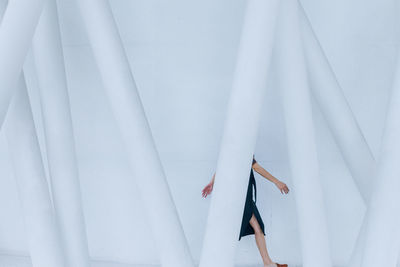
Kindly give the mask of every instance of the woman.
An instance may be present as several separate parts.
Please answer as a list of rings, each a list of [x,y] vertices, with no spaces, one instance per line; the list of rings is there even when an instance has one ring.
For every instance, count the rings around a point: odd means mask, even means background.
[[[257,163],[253,155],[253,160],[250,175],[247,193],[242,222],[239,238],[239,241],[243,235],[244,236],[254,234],[255,236],[256,243],[262,258],[265,267],[287,267],[287,264],[278,264],[273,262],[270,257],[267,250],[265,238],[264,224],[262,220],[256,205],[257,192],[256,188],[256,184],[254,176],[253,169],[258,173],[268,180],[275,184],[282,194],[289,194],[289,189],[286,184],[280,181],[272,175]],[[202,194],[204,198],[208,196],[212,192],[215,179],[215,173],[210,183],[203,189]],[[254,187],[255,198],[253,201],[253,188]]]

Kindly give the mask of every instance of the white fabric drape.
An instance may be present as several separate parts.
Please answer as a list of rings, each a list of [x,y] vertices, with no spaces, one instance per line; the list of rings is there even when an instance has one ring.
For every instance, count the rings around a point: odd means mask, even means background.
[[[304,39],[307,64],[309,71],[310,83],[313,94],[330,128],[336,142],[341,152],[347,166],[365,202],[369,201],[371,190],[370,184],[375,165],[375,160],[356,119],[344,95],[341,87],[317,38],[312,28],[312,26],[302,6],[300,4],[300,17],[302,33]]]
[[[329,126],[346,164],[351,174],[365,203],[369,203],[372,188],[371,184],[375,168],[375,160],[356,119],[344,95],[341,87],[320,44],[302,5],[300,11],[301,24],[305,45],[306,58],[308,65],[311,87],[316,100]],[[360,243],[364,242],[363,236],[365,232],[365,226],[364,223],[360,230],[359,235],[352,258],[350,266],[359,266],[361,259]]]
[[[97,65],[118,126],[121,133],[131,167],[143,200],[143,204],[146,210],[154,237],[158,246],[162,265],[166,267],[192,267],[193,265],[189,249],[170,191],[152,136],[151,132],[129,65],[108,1],[104,0],[77,0],[80,9]]]
[[[380,154],[378,161],[376,178],[374,184],[374,190],[366,217],[366,233],[362,261],[360,266],[367,267],[383,266],[394,267],[397,265],[400,248],[400,197],[399,193],[400,187],[400,144],[399,140],[400,132],[400,61],[399,61],[389,104],[385,127]]]
[[[56,0],[49,0],[45,7],[37,28],[33,41],[33,48],[34,60],[38,79],[45,136],[45,140],[52,192],[57,220],[60,230],[65,252],[67,266],[74,267],[86,267],[90,266],[87,240],[82,208],[80,188],[76,158],[68,91],[64,65],[63,53],[58,20]]]
[[[22,205],[22,208],[30,254],[33,267],[64,267],[64,258],[61,242],[48,187],[33,119],[24,79],[21,78],[20,84],[11,104],[7,115],[6,136],[8,141],[18,189]]]
[[[10,103],[13,94],[17,86],[18,82],[26,55],[31,45],[32,38],[44,5],[45,0],[15,0],[9,2],[1,23],[0,32],[0,80],[1,84],[0,89],[0,126],[2,125]]]
[[[307,76],[305,60],[300,31],[299,9],[298,0],[283,0],[278,39],[278,66],[279,84],[281,88],[285,120],[289,159],[293,183],[293,193],[295,194],[302,252],[302,267],[328,267],[332,266],[330,253],[329,240],[322,187],[320,182],[319,171],[310,93]]]
[[[225,125],[216,174],[215,184],[209,212],[206,231],[200,264],[201,267],[230,267],[234,265],[235,249],[239,235],[242,216],[252,157],[257,137],[260,112],[264,99],[268,78],[271,56],[274,43],[276,19],[280,0],[249,0],[247,6],[239,49],[235,74]]]

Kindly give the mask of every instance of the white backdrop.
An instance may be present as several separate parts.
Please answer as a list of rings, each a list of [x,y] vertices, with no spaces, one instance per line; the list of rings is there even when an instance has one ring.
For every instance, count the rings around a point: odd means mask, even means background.
[[[174,0],[166,2],[155,0],[110,0],[130,61],[172,191],[194,258],[198,261],[205,228],[209,201],[201,198],[201,189],[209,181],[216,165],[226,106],[230,90],[244,8],[245,0],[196,1]],[[59,1],[62,31],[84,205],[85,217],[87,222],[90,252],[93,258],[130,263],[158,263],[158,258],[134,181],[123,153],[123,149],[77,9],[73,1]],[[391,85],[400,36],[397,0],[301,0],[304,5],[348,100],[374,153],[378,154],[389,90]],[[326,200],[333,257],[335,264],[342,264],[348,260],[365,208],[323,118],[315,105],[321,175]],[[277,260],[300,263],[300,251],[293,194],[283,198],[270,183],[257,176],[259,209],[266,225],[267,239],[272,254]],[[272,173],[291,185],[288,167],[282,111],[275,82],[272,79],[265,102],[256,154],[257,160]],[[28,254],[18,197],[4,137],[1,132],[0,145],[0,252],[10,254]],[[246,237],[240,242],[237,257],[238,263],[260,263],[253,237]],[[30,60],[26,65],[29,90],[36,93],[37,85]],[[41,121],[39,104],[36,94],[31,94],[36,121],[40,132]]]

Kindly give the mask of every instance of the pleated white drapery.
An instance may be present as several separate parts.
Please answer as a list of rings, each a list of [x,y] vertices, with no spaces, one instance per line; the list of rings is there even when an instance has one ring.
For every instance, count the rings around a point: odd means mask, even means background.
[[[247,186],[250,173],[251,163],[257,137],[260,114],[265,95],[272,52],[275,39],[275,29],[279,0],[249,0],[247,6],[239,49],[235,74],[227,114],[216,174],[215,184],[209,212],[206,231],[200,263],[200,267],[234,267],[235,250],[239,235]]]
[[[7,123],[5,126],[6,135],[9,145],[17,186],[22,204],[22,208],[26,231],[30,255],[33,267],[64,267],[64,257],[59,233],[50,196],[35,127],[26,87],[24,79],[22,77],[19,86],[10,106],[7,117]]]
[[[111,104],[112,110],[124,142],[128,158],[146,210],[154,237],[159,250],[162,266],[167,267],[192,267],[193,264],[189,249],[170,191],[152,136],[151,132],[131,71],[108,1],[104,0],[77,0],[86,27],[90,42],[103,82],[105,89]]]
[[[375,165],[375,161],[369,146],[351,109],[340,85],[326,56],[314,32],[311,24],[302,6],[300,4],[300,18],[302,34],[304,39],[307,64],[309,71],[310,83],[313,94],[328,124],[350,172],[365,202],[369,201],[371,190],[370,184]]]
[[[279,85],[281,89],[287,137],[289,160],[297,209],[302,255],[302,267],[328,267],[332,266],[327,225],[322,187],[320,182],[319,171],[310,93],[307,75],[302,41],[300,32],[299,5],[297,0],[282,0],[282,14],[279,26],[279,34],[277,38],[278,45],[277,49]]]
[[[45,267],[64,266],[64,257],[57,225],[55,221],[54,212],[45,175],[44,169],[26,88],[25,82],[21,75],[23,64],[28,51],[45,1],[41,0],[22,0],[18,1],[9,1],[1,23],[0,32],[0,79],[1,83],[0,94],[0,125],[3,125],[6,113],[8,114],[6,134],[9,145],[20,197],[22,203],[24,220],[26,229],[30,255],[34,267]],[[11,99],[15,93],[14,99],[10,105]]]
[[[356,243],[354,246],[351,256],[349,260],[348,267],[361,267],[364,245],[366,237],[367,225],[366,214],[363,219],[363,222],[359,231]]]
[[[33,35],[43,8],[45,0],[19,0],[15,1],[9,1],[1,23],[0,32],[0,79],[1,83],[0,90],[0,126],[2,125],[12,97],[17,86],[25,58],[31,45]]]
[[[308,64],[309,74],[313,94],[329,126],[346,164],[354,180],[365,203],[369,203],[372,188],[371,184],[375,169],[375,160],[369,146],[349,105],[343,93],[342,89],[324,52],[319,42],[302,5],[300,9],[302,31],[305,44],[306,59]],[[352,258],[350,266],[359,266],[361,257],[360,243],[364,242],[363,238],[365,231],[365,224],[360,229],[359,235]]]
[[[371,151],[307,17],[298,0],[248,0],[233,86],[218,163],[216,180],[209,213],[200,267],[233,267],[251,162],[257,135],[261,109],[265,94],[272,51],[275,40],[276,20],[280,3],[282,7],[278,40],[278,67],[287,133],[288,148],[298,215],[304,267],[332,267],[323,195],[320,181],[310,96],[310,86],[340,150],[365,202],[370,204],[351,263],[351,267],[395,266],[399,258],[400,244],[400,199],[398,195],[400,168],[397,163],[400,159],[400,145],[397,140],[400,133],[400,124],[397,117],[400,112],[400,63],[397,72],[388,113],[380,158],[378,163],[375,188],[370,178],[375,172],[375,162]],[[44,13],[34,40],[34,54],[39,83],[46,142],[55,210],[51,201],[24,79],[20,79],[22,67],[44,4],[46,0],[10,0],[0,30],[0,128],[8,111],[6,134],[9,144],[24,215],[33,267],[89,267],[90,263],[77,169],[67,84],[55,0],[51,0]],[[137,182],[160,254],[163,267],[193,267],[191,255],[150,130],[149,126],[109,4],[107,0],[77,0],[101,76],[124,143],[133,174]]]
[[[56,0],[47,1],[33,40],[33,49],[34,59],[38,80],[45,136],[45,140],[52,192],[57,220],[60,229],[66,260],[66,266],[73,267],[90,267],[90,262],[85,225],[82,208],[80,187],[75,150],[69,99],[58,18]]]
[[[374,185],[374,190],[366,217],[366,234],[361,265],[363,267],[368,267],[383,266],[394,267],[397,265],[400,248],[400,197],[399,193],[400,185],[400,144],[399,140],[400,132],[400,63],[399,56],[397,70],[395,74],[395,79],[388,108],[385,127],[379,159],[378,160],[376,177]]]

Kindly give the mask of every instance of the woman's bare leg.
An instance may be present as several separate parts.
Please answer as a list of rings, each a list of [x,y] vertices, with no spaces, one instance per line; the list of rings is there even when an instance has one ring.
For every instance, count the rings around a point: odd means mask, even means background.
[[[250,220],[250,224],[254,230],[256,243],[262,258],[265,267],[269,265],[274,263],[273,262],[270,257],[268,253],[268,252],[265,239],[264,234],[256,218],[253,214]]]

